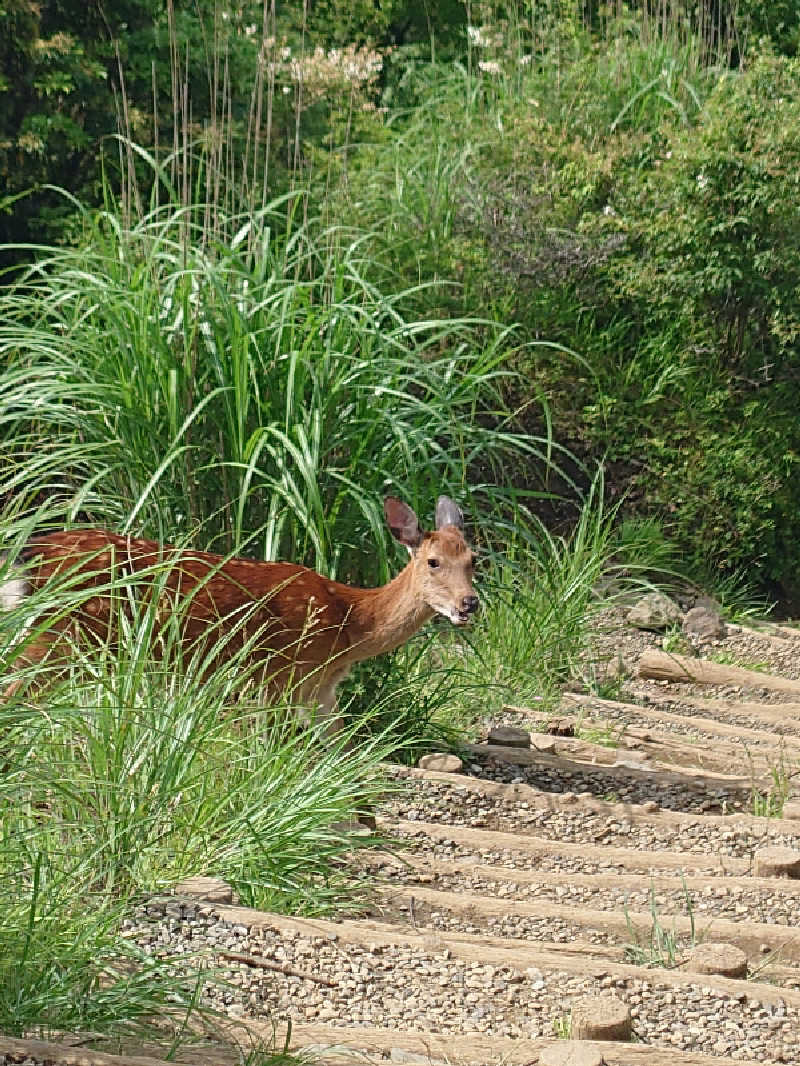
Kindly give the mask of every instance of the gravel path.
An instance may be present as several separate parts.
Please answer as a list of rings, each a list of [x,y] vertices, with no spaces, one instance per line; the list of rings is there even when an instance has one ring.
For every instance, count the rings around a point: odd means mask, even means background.
[[[728,687],[719,687],[714,691],[707,685],[703,691],[695,691],[699,686],[672,684],[664,695],[653,692],[657,682],[632,681],[627,684],[623,698],[657,707],[665,695],[664,708],[671,712],[705,719],[711,722],[722,722],[734,726],[745,727],[778,737],[783,736],[800,737],[800,720],[791,718],[780,721],[771,721],[737,712],[726,712],[722,709],[709,709],[681,700],[681,696],[697,696],[736,703],[744,701],[778,705],[773,709],[778,709],[780,703],[795,702],[784,698],[780,700],[773,698],[781,694],[771,693],[772,699],[763,698],[751,701],[739,691]]]
[[[678,988],[652,980],[607,976],[578,976],[560,970],[518,969],[459,960],[446,950],[437,952],[402,946],[355,945],[327,937],[310,937],[267,929],[251,930],[219,920],[210,907],[197,906],[180,919],[167,916],[164,903],[144,907],[128,925],[128,932],[150,953],[174,958],[202,950],[213,963],[215,951],[271,960],[309,975],[289,977],[220,958],[228,987],[208,990],[209,1001],[233,1018],[284,1015],[296,1021],[336,1021],[353,1026],[409,1028],[444,1034],[460,1034],[465,1030],[510,1037],[550,1036],[564,1017],[574,996],[610,989],[630,1005],[637,1038],[654,1046],[752,1058],[763,1063],[796,1063],[800,1057],[800,1011],[783,1003],[769,1004],[720,993],[703,980]]]
[[[416,857],[429,856],[437,861],[470,862],[495,865],[508,869],[540,870],[550,873],[561,873],[566,876],[578,873],[632,873],[649,874],[654,870],[646,850],[641,850],[641,863],[632,865],[594,858],[588,859],[567,854],[530,854],[524,851],[501,847],[471,848],[456,840],[444,838],[433,842],[425,831],[394,827],[387,823],[385,830],[401,844],[412,847]],[[688,876],[714,875],[724,877],[726,869],[715,852],[710,850],[690,855],[682,871]]]
[[[297,922],[218,909],[211,903],[161,897],[141,905],[126,924],[126,933],[149,953],[169,959],[176,970],[218,970],[227,983],[204,985],[203,1000],[233,1019],[334,1027],[338,1035],[378,1028],[396,1037],[395,1051],[403,1051],[403,1034],[424,1033],[469,1039],[471,1034],[508,1040],[552,1038],[568,1027],[572,999],[590,993],[614,994],[630,1005],[637,1047],[705,1053],[726,1061],[800,1064],[800,972],[762,941],[784,945],[781,931],[800,928],[800,893],[747,883],[753,853],[767,845],[800,850],[800,834],[790,832],[791,822],[718,817],[751,808],[752,789],[633,771],[627,768],[520,766],[476,754],[461,775],[392,774],[406,789],[389,795],[378,814],[385,848],[353,858],[354,872],[372,874],[378,885],[371,926],[363,913],[346,924]],[[735,735],[720,745],[711,723],[724,722],[757,730],[752,749],[774,749],[781,734],[800,736],[800,720],[772,721],[688,704],[686,696],[718,696],[729,703],[750,699],[777,709],[787,699],[756,685],[747,690],[647,682],[635,678],[635,664],[643,650],[663,644],[660,636],[624,627],[619,610],[605,612],[592,656],[598,660],[622,657],[630,672],[616,698],[646,704],[656,717],[608,707],[583,711],[583,729],[632,726],[715,749],[715,765],[724,764]],[[748,983],[643,966],[641,955],[626,965],[622,949],[632,940],[623,920],[626,911],[648,915],[653,907],[664,930],[672,930],[671,917],[692,915],[700,938],[715,926],[750,950]],[[749,667],[763,663],[784,676],[800,679],[800,640],[781,642],[736,630],[723,641],[700,651]],[[660,708],[710,723],[685,727],[657,716]],[[529,786],[540,792],[475,787],[474,780]],[[723,772],[746,779],[746,757],[737,755]],[[456,863],[499,867],[513,876],[456,869]],[[531,720],[508,709],[503,721],[531,729]],[[690,888],[681,883],[681,875],[715,878]],[[433,891],[467,894],[477,900],[439,898]],[[750,922],[775,927],[747,932]],[[683,812],[681,820],[659,811]],[[634,812],[616,804],[639,804]],[[677,951],[689,948],[678,936]]]
[[[595,885],[510,882],[463,873],[438,874],[432,879],[423,875],[422,883],[435,889],[466,893],[511,901],[549,901],[562,906],[572,904],[620,914],[626,906],[630,911],[649,911],[652,902],[660,913],[685,914],[691,909],[699,921],[714,917],[768,924],[785,925],[794,929],[800,927],[800,893],[782,895],[766,889],[735,890],[722,884],[691,890],[678,884],[674,888],[656,887],[615,887],[606,883]],[[407,884],[414,884],[413,874],[406,873],[404,879]]]

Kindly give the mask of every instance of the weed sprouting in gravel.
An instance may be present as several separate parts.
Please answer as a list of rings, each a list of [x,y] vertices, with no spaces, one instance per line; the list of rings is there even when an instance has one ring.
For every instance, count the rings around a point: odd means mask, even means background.
[[[756,672],[767,673],[771,670],[769,663],[757,660],[752,660],[725,650],[715,650],[707,656],[711,661],[723,665],[729,665],[744,669],[750,670]]]
[[[558,1039],[563,1040],[571,1040],[571,1014],[564,1013],[554,1018],[552,1022],[552,1028],[554,1036]]]
[[[669,654],[689,656],[695,656],[696,652],[679,626],[671,626],[662,639],[661,644],[662,649]]]
[[[622,741],[627,727],[627,721],[623,718],[615,722],[610,721],[592,720],[590,724],[583,724],[586,717],[586,711],[582,708],[577,712],[574,735],[579,739],[602,746],[610,748],[617,748]]]
[[[747,743],[743,739],[742,743],[749,766],[751,782],[750,803],[750,811],[755,817],[778,818],[782,817],[784,805],[791,792],[793,779],[800,774],[796,761],[790,760],[782,737],[777,761],[768,768],[770,783],[765,790],[762,784],[763,778],[757,774],[754,757]]]
[[[690,921],[690,929],[688,937],[683,937],[674,929],[665,928],[659,912],[655,886],[651,881],[649,907],[651,919],[651,927],[645,938],[635,930],[626,902],[624,908],[626,922],[631,941],[624,949],[625,957],[635,964],[650,967],[673,968],[679,965],[686,953],[696,946],[699,941],[696,934],[694,907],[692,899],[682,874],[681,877],[686,913]]]

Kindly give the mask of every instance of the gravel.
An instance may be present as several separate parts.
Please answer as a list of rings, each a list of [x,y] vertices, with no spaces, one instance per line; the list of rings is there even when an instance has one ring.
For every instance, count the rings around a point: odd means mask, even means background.
[[[648,911],[653,904],[660,914],[687,914],[690,909],[701,924],[704,919],[716,918],[800,927],[800,893],[780,894],[771,890],[727,887],[724,883],[692,890],[682,888],[618,887],[609,884],[585,885],[566,882],[557,884],[502,881],[491,878],[462,873],[439,873],[433,876],[423,874],[417,882],[437,890],[459,892],[512,901],[549,901],[562,906],[573,905],[619,913],[626,907],[632,911]],[[410,885],[414,883],[414,876],[406,872],[404,882]]]
[[[546,839],[597,845],[610,845],[656,851],[703,852],[720,856],[750,857],[755,849],[765,843],[798,848],[800,837],[792,833],[768,832],[732,821],[728,828],[700,819],[671,825],[635,824],[623,813],[541,809],[523,801],[476,793],[465,788],[440,782],[415,779],[413,796],[398,796],[389,801],[386,808],[395,818],[528,834]],[[653,783],[648,798],[666,806],[669,787]]]
[[[604,800],[637,804],[656,801],[661,808],[696,813],[723,813],[747,810],[751,797],[751,789],[735,789],[720,787],[710,789],[699,784],[685,783],[665,783],[656,776],[651,780],[627,774],[623,767],[609,767],[606,772],[574,771],[543,766],[520,766],[489,758],[475,758],[469,769],[472,776],[501,783],[521,783],[546,792],[561,794],[566,792],[587,793]]]
[[[736,726],[743,726],[779,737],[784,736],[800,737],[800,720],[789,718],[777,721],[771,721],[738,712],[728,712],[721,708],[705,708],[683,701],[680,696],[698,696],[736,703],[747,699],[740,690],[727,686],[716,686],[713,692],[709,691],[709,686],[704,686],[701,691],[693,691],[701,687],[670,683],[668,692],[653,691],[659,682],[628,682],[627,698],[652,706],[663,705],[669,712],[688,715],[714,722],[722,722]],[[763,696],[752,702],[779,704],[796,701],[774,698],[784,695],[772,692],[770,700]],[[665,728],[665,723],[659,723],[657,729]]]
[[[729,624],[727,637],[691,648],[689,641],[684,641],[686,647],[672,647],[680,654],[694,654],[750,669],[760,670],[796,680],[800,679],[800,629],[796,638],[784,638]],[[666,633],[637,629],[626,622],[628,608],[607,608],[598,613],[595,623],[595,633],[592,641],[591,658],[594,662],[615,661],[620,658],[626,663],[635,663],[648,648],[664,648]]]
[[[447,1035],[472,1031],[509,1037],[552,1037],[554,1023],[564,1019],[573,997],[609,990],[630,1004],[637,1039],[655,1046],[750,1058],[766,1063],[795,1063],[800,1055],[800,1012],[784,1003],[768,1005],[753,997],[724,995],[705,982],[676,988],[653,980],[618,978],[605,974],[578,976],[557,970],[517,969],[455,959],[448,950],[428,950],[398,945],[351,945],[331,936],[307,936],[222,922],[210,907],[189,905],[181,918],[168,916],[165,904],[157,902],[141,909],[128,924],[127,931],[147,952],[173,958],[181,967],[180,955],[210,949],[259,957],[306,972],[309,977],[291,977],[219,958],[227,986],[205,986],[205,1001],[233,1017],[289,1018],[296,1022],[328,1022],[355,1027],[378,1026],[394,1029],[413,1028]]]
[[[646,852],[642,852],[640,863],[633,852],[630,861],[623,864],[599,857],[588,859],[574,855],[554,853],[530,854],[520,850],[504,848],[471,848],[456,840],[444,838],[433,841],[423,829],[403,828],[386,823],[380,826],[382,834],[388,834],[395,840],[412,847],[417,858],[426,858],[446,862],[472,862],[499,866],[509,869],[540,870],[552,873],[562,873],[566,876],[577,873],[590,874],[633,873],[650,874],[654,871]],[[711,849],[705,853],[690,855],[681,871],[688,876],[714,875],[724,877],[726,872],[724,865]]]

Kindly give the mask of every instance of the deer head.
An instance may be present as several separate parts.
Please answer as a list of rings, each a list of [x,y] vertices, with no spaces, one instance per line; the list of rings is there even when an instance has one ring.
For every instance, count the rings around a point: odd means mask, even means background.
[[[459,626],[467,624],[478,609],[479,602],[472,585],[475,556],[463,537],[463,516],[459,507],[448,497],[440,496],[436,505],[436,532],[422,532],[414,510],[395,497],[387,497],[384,502],[384,510],[388,526],[394,538],[407,547],[411,556],[410,565],[415,590],[427,607]]]

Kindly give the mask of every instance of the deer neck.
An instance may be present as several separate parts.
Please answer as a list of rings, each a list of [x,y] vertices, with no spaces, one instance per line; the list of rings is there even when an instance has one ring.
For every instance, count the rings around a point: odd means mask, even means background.
[[[435,613],[423,600],[416,589],[412,565],[408,564],[405,569],[386,585],[373,589],[352,590],[358,593],[353,603],[350,626],[353,656],[355,660],[365,659],[394,649],[409,639]]]

